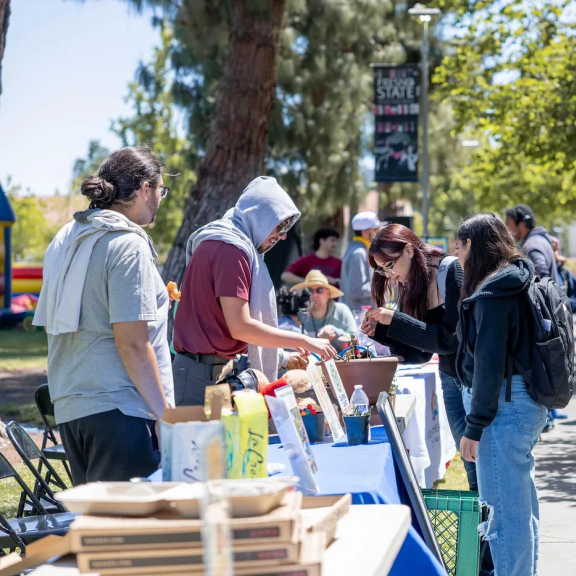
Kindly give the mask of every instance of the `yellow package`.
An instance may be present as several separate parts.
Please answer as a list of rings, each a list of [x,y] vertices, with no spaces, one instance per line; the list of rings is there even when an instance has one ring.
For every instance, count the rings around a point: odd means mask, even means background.
[[[232,394],[238,411],[240,446],[241,478],[267,478],[268,417],[268,412],[263,395],[249,391],[240,391]],[[232,468],[237,464],[234,460]]]
[[[222,412],[221,419],[224,429],[224,434],[226,457],[226,478],[231,479],[239,479],[243,478],[242,473],[242,461],[240,445],[240,419],[238,413],[226,410]]]

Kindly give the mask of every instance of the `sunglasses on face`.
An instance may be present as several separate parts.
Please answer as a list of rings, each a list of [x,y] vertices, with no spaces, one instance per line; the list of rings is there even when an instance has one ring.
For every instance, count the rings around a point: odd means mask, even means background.
[[[277,230],[276,232],[278,236],[281,236],[286,235],[293,225],[294,221],[294,218],[290,218],[278,224]]]
[[[312,294],[316,293],[320,295],[324,293],[326,289],[321,287],[317,288],[311,288],[309,289]]]
[[[384,277],[388,277],[393,273],[393,269],[396,263],[400,257],[401,255],[388,262],[385,266],[381,267],[377,267],[374,272]]]

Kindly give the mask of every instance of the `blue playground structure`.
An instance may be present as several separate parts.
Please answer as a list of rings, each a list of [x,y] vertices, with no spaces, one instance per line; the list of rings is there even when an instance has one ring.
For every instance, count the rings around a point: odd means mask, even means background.
[[[16,216],[6,195],[0,184],[0,328],[11,328],[16,326],[21,323],[30,323],[34,312],[12,304],[12,268],[11,237],[12,227],[16,220]]]

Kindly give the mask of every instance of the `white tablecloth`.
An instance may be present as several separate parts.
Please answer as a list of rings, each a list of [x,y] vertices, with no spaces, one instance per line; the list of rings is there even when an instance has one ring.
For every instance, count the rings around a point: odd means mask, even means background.
[[[456,454],[456,450],[447,419],[437,364],[429,364],[424,367],[400,368],[396,374],[398,386],[397,394],[410,393],[416,397],[416,407],[413,415],[403,435],[419,485],[423,488],[431,488],[436,481],[444,477],[446,470],[446,464],[453,459]]]

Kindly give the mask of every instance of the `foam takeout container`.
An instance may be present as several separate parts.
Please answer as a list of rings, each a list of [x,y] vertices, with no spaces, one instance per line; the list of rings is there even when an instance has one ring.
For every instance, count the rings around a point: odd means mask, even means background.
[[[206,487],[203,483],[168,482],[164,483],[98,482],[90,483],[57,493],[56,498],[64,504],[70,512],[95,515],[140,517],[152,515],[167,511],[175,512],[185,518],[200,518],[200,502]],[[212,491],[222,490],[229,498],[232,517],[246,517],[266,514],[279,505],[286,491],[294,487],[299,480],[296,476],[257,479],[213,481]]]

